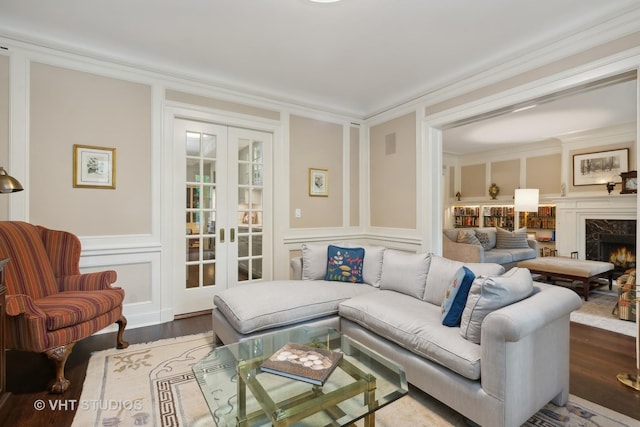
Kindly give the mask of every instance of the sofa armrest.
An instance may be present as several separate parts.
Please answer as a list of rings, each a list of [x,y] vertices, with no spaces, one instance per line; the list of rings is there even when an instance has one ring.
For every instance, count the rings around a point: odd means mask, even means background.
[[[9,316],[14,316],[25,315],[31,318],[47,318],[44,312],[34,304],[33,300],[30,296],[23,294],[13,294],[11,295],[6,295],[6,314]]]
[[[112,270],[105,270],[107,271],[96,272],[74,275],[65,276],[58,279],[59,283],[59,289],[62,291],[91,291],[113,289],[111,285],[113,283],[117,280],[117,273]]]
[[[565,288],[538,283],[534,283],[537,292],[525,299],[490,313],[484,320],[481,327],[481,380],[483,389],[489,394],[503,401],[522,398],[526,395],[548,396],[552,393],[560,394],[564,389],[568,390],[570,313],[581,306],[581,300],[575,292]],[[541,390],[530,391],[534,385]]]
[[[484,255],[484,250],[482,246],[471,244],[454,242],[445,235],[443,235],[443,256],[449,259],[456,260],[468,263],[483,263],[485,258]]]
[[[296,280],[301,280],[302,278],[302,257],[300,256],[296,256],[298,257],[295,257],[290,260],[291,272],[291,279]]]

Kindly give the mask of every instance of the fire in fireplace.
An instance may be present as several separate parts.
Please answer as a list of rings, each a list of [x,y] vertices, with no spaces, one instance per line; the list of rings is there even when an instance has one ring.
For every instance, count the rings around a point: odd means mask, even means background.
[[[635,268],[636,264],[635,245],[635,237],[631,236],[625,236],[606,234],[600,234],[599,238],[600,260],[611,262],[615,265],[616,270],[625,270],[631,268]]]
[[[605,261],[613,263],[615,267],[614,271],[615,275],[620,275],[627,269],[636,267],[636,220],[629,220],[587,219],[586,224],[585,236],[586,242],[586,259]]]

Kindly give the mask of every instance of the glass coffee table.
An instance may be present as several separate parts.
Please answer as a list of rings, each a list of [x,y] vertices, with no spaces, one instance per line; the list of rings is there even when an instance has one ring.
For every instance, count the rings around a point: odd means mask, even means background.
[[[407,394],[408,387],[404,370],[400,366],[363,345],[332,329],[302,327],[265,335],[217,348],[192,367],[195,376],[218,427],[235,426],[282,426],[295,425],[304,426],[347,425],[364,418],[364,426],[369,427],[375,426],[375,411]],[[260,365],[283,346],[290,343],[300,344],[342,352],[343,356],[335,369],[322,386],[260,371]]]

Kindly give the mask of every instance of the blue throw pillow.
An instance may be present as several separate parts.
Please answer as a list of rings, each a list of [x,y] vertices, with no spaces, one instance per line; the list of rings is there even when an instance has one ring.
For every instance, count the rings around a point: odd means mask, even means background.
[[[327,271],[325,276],[325,280],[330,281],[337,281],[357,283],[363,283],[363,264],[365,253],[364,248],[347,248],[330,245],[328,247],[328,254]]]
[[[442,304],[442,324],[451,327],[459,326],[461,322],[462,313],[465,307],[470,288],[475,278],[474,273],[466,267],[461,267],[456,273],[446,292],[444,300]]]

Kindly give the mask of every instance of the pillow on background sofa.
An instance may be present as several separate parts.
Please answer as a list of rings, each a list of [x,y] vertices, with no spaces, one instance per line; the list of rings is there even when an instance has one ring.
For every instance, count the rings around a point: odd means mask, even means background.
[[[341,246],[349,248],[352,247],[362,247],[365,251],[363,267],[363,279],[364,283],[371,285],[375,287],[380,287],[380,282],[382,273],[383,259],[386,248],[382,246],[368,245],[363,245],[355,243],[346,243]]]
[[[481,241],[476,237],[476,233],[474,231],[470,230],[459,230],[456,241],[459,243],[472,244],[477,245],[481,245]]]
[[[512,231],[513,232],[497,227],[496,229],[497,233],[496,244],[496,248],[501,249],[517,249],[522,248],[526,249],[529,248],[527,240],[527,228],[525,227]]]
[[[431,255],[431,262],[424,293],[423,300],[431,303],[440,306],[444,300],[445,294],[454,276],[459,269],[464,266],[470,269],[476,277],[481,275],[490,276],[503,274],[506,271],[502,265],[494,263],[465,263],[440,256],[435,255]]]
[[[326,273],[328,250],[328,244],[323,244],[317,245],[304,243],[301,245],[302,253],[302,280],[324,280]]]
[[[460,325],[462,313],[465,307],[469,291],[475,277],[472,271],[465,266],[459,269],[445,294],[445,298],[442,304],[442,324],[446,326],[453,327]]]
[[[493,246],[488,233],[479,231],[476,231],[475,235],[478,240],[485,251],[492,250]]]
[[[411,253],[397,250],[387,249],[384,254],[382,275],[380,285],[380,289],[397,291],[416,298],[422,299],[431,262],[431,255],[424,253]]]
[[[533,292],[533,282],[529,269],[515,267],[500,276],[477,277],[472,284],[462,316],[460,327],[460,334],[469,341],[480,344],[481,334],[481,325],[485,317],[493,311],[526,298]]]
[[[347,248],[333,245],[329,245],[327,250],[328,254],[326,273],[324,279],[328,281],[335,281],[357,283],[363,283],[363,264],[365,256],[365,249],[361,248]]]

